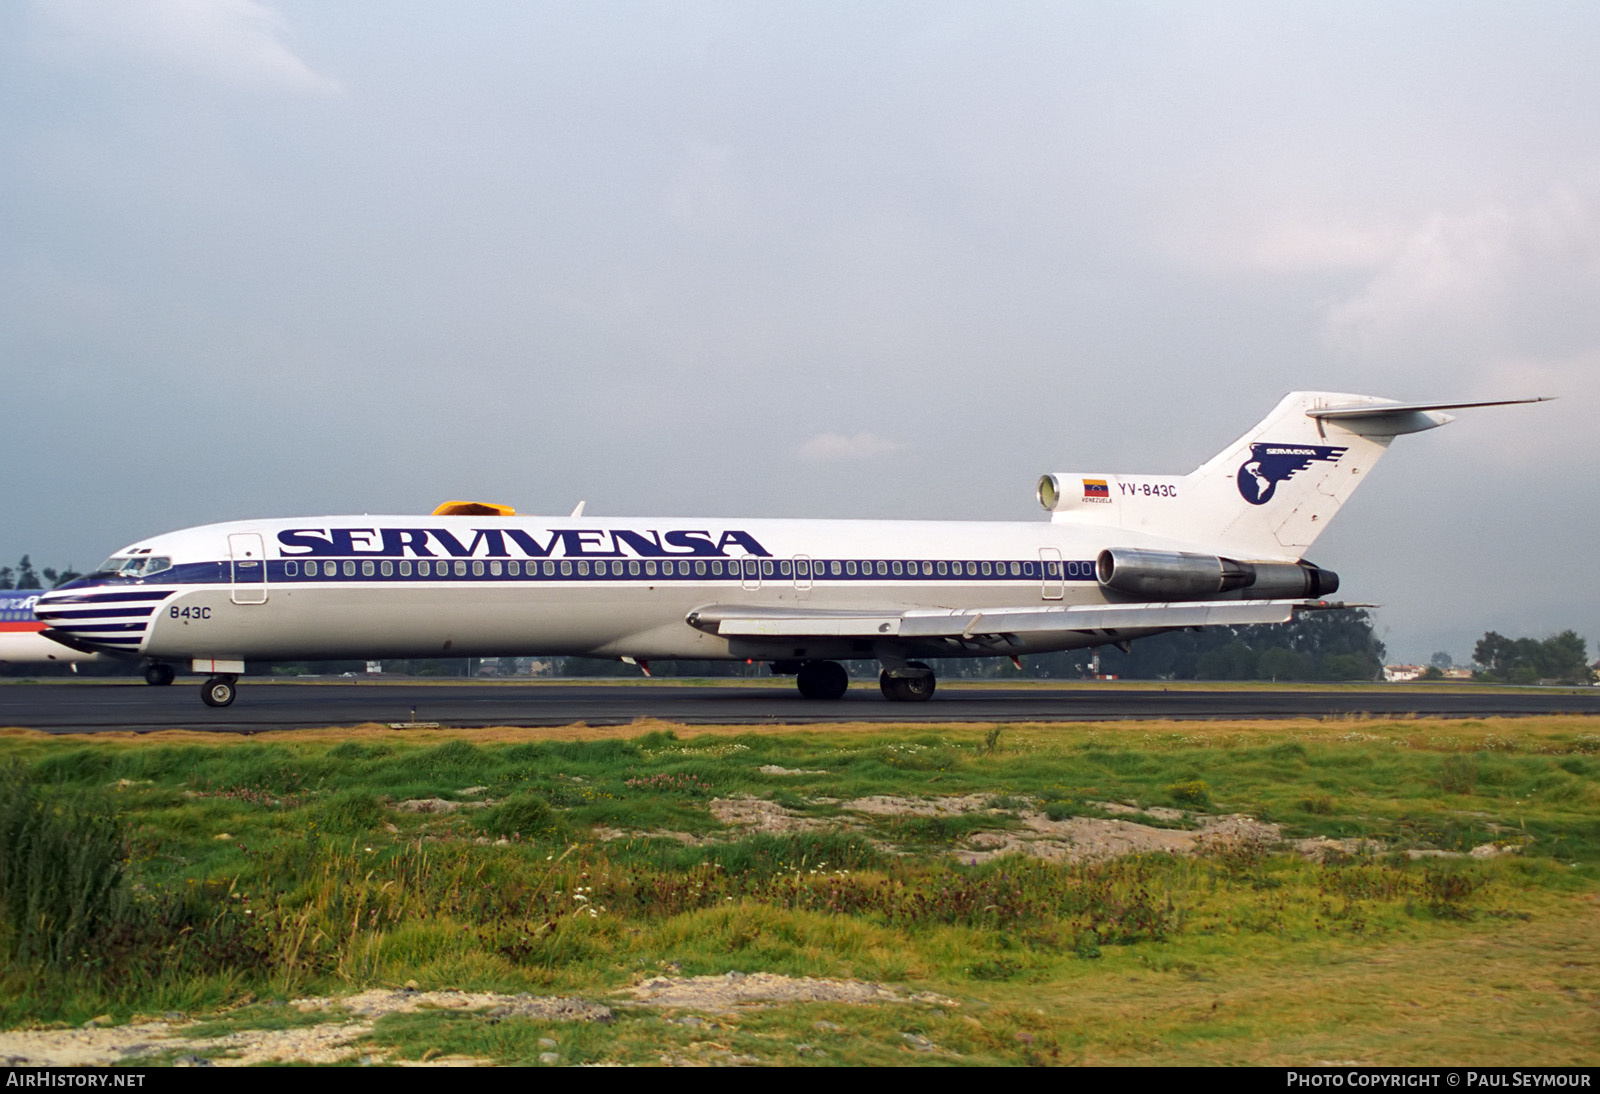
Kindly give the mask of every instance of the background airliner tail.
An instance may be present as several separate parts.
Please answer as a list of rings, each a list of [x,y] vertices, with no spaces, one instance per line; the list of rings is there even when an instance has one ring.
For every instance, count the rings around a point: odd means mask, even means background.
[[[1150,476],[1099,474],[1055,474],[1040,481],[1040,498],[1058,521],[1097,524],[1182,542],[1239,560],[1293,561],[1300,558],[1375,465],[1395,436],[1435,428],[1454,419],[1442,410],[1503,403],[1401,403],[1371,396],[1326,392],[1294,392],[1284,397],[1262,421],[1188,476]]]

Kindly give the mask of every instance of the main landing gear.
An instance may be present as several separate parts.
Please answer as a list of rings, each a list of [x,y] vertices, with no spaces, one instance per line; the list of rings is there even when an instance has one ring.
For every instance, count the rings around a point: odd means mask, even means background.
[[[208,679],[201,689],[201,698],[206,705],[213,707],[227,707],[234,701],[236,694],[236,676],[229,674],[219,674]]]
[[[907,661],[902,668],[887,668],[880,672],[879,682],[882,693],[891,701],[912,702],[928,701],[933,696],[936,686],[936,678],[931,668],[923,662]]]
[[[148,666],[144,672],[144,677],[148,685],[155,686],[166,686],[172,684],[176,675],[175,669],[171,665],[159,663],[155,663]]]
[[[837,700],[843,697],[849,685],[848,673],[839,662],[821,660],[777,661],[772,666],[774,672],[780,674],[794,674],[800,695],[807,700]],[[885,697],[893,701],[908,702],[926,701],[934,695],[936,684],[935,675],[929,666],[921,662],[896,662],[880,672],[880,687]]]
[[[806,661],[797,670],[797,687],[802,697],[807,699],[836,700],[844,696],[849,684],[848,673],[841,664],[831,661]]]

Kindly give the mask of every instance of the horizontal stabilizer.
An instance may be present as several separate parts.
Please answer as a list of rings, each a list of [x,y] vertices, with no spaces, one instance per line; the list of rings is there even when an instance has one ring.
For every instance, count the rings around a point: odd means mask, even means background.
[[[1417,403],[1386,403],[1382,404],[1362,403],[1306,410],[1307,415],[1314,418],[1336,420],[1380,417],[1422,412],[1428,412],[1553,401],[1554,397],[1546,396],[1504,400],[1465,402]]]
[[[1357,434],[1390,437],[1423,431],[1451,422],[1454,416],[1443,412],[1451,410],[1512,405],[1551,401],[1552,397],[1533,397],[1517,399],[1488,401],[1420,403],[1363,402],[1308,409],[1307,416],[1321,423],[1334,423]]]
[[[1283,623],[1289,621],[1297,609],[1324,609],[1344,606],[1324,601],[1296,600],[1246,600],[1095,605],[1037,605],[975,609],[912,609],[900,612],[865,612],[712,605],[689,614],[687,622],[698,629],[724,637],[779,638],[847,637],[852,638],[970,638],[980,635],[1105,631]]]

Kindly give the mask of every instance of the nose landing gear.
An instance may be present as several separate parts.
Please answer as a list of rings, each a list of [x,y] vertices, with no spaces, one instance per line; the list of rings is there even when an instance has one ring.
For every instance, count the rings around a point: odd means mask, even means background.
[[[236,694],[236,677],[227,673],[210,677],[201,689],[201,700],[207,705],[213,707],[226,707],[234,701]]]

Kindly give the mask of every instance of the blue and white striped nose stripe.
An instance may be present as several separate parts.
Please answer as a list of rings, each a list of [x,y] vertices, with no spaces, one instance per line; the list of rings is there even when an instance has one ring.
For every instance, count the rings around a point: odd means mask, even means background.
[[[162,590],[113,591],[77,590],[42,597],[35,608],[35,616],[51,629],[76,642],[112,650],[138,651],[154,611],[174,590]]]

